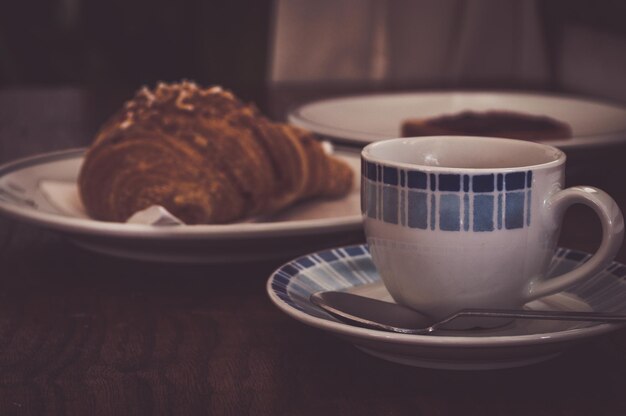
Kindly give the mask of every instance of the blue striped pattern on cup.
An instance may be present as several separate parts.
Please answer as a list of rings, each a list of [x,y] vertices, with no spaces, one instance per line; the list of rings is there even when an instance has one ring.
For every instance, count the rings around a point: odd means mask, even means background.
[[[429,230],[465,232],[489,232],[524,228],[531,224],[531,206],[532,170],[503,173],[457,174],[453,173],[432,173],[386,166],[362,160],[362,198],[361,203],[362,213],[371,218],[405,227]]]

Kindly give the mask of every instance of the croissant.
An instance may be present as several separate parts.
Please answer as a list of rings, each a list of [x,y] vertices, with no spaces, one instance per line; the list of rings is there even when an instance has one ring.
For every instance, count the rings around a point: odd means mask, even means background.
[[[262,115],[254,105],[243,103],[230,92],[216,86],[203,89],[190,81],[172,84],[159,83],[153,91],[144,87],[101,127],[92,145],[86,153],[78,178],[79,195],[89,216],[98,220],[123,222],[135,213],[152,205],[160,205],[187,224],[212,224],[227,223],[253,217],[272,214],[296,202],[315,197],[341,197],[352,188],[353,173],[347,163],[328,154],[313,134],[289,125],[272,122]]]

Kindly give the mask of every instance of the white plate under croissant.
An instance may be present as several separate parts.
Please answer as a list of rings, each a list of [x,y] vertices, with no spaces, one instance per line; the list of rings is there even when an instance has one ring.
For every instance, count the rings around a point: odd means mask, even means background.
[[[136,259],[175,262],[200,262],[204,263],[259,260],[270,258],[286,258],[310,251],[316,247],[341,245],[358,239],[361,234],[360,200],[358,178],[349,194],[341,198],[328,200],[316,199],[297,204],[267,218],[221,225],[198,225],[158,226],[97,221],[87,217],[81,209],[77,191],[73,191],[83,158],[84,149],[75,149],[30,157],[0,166],[0,211],[16,218],[65,233],[78,245],[91,250],[112,255]],[[348,163],[354,171],[354,178],[360,175],[359,154],[337,151],[335,155]],[[55,189],[62,190],[55,195],[51,195],[45,184],[66,184]]]

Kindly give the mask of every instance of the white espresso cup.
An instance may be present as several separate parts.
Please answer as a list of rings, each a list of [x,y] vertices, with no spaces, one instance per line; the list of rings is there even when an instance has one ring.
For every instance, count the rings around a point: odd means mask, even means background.
[[[496,138],[453,136],[439,136],[384,140],[367,145],[362,151],[362,208],[365,232],[372,258],[388,291],[397,302],[439,319],[465,308],[519,308],[529,301],[562,291],[569,286],[598,272],[614,258],[623,241],[624,225],[621,210],[609,195],[595,187],[579,186],[564,189],[565,154],[557,148],[534,142]],[[564,211],[576,202],[590,206],[599,217],[602,227],[602,241],[596,253],[583,265],[562,275],[546,279],[547,268],[554,254]]]

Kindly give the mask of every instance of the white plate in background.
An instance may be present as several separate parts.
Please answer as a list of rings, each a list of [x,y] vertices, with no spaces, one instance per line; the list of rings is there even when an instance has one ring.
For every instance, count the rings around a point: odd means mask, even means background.
[[[390,138],[400,137],[400,127],[405,120],[413,118],[426,118],[458,113],[464,111],[476,111],[501,110],[548,116],[570,125],[574,137],[557,140],[544,140],[540,142],[566,149],[570,148],[595,146],[626,142],[626,107],[594,100],[555,95],[517,92],[465,92],[444,91],[440,92],[414,92],[362,95],[333,98],[311,102],[300,106],[289,112],[288,117],[289,122],[300,127],[308,129],[328,139],[351,144],[364,145],[373,141]]]

